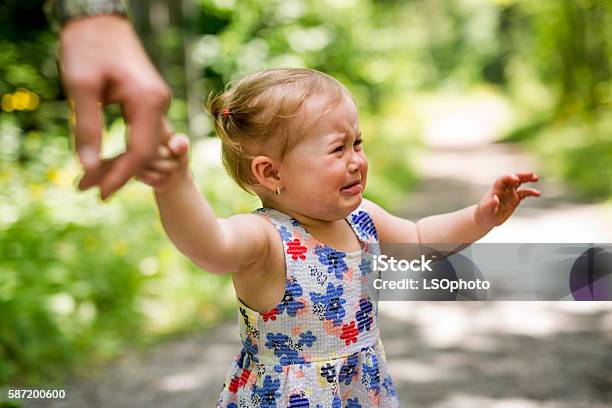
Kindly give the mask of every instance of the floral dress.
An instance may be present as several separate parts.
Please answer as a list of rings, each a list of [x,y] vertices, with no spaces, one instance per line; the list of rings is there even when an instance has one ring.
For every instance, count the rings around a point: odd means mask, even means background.
[[[362,250],[355,252],[341,252],[317,241],[293,218],[272,208],[260,208],[254,212],[264,217],[276,227],[283,242],[286,266],[286,281],[284,297],[275,307],[263,314],[252,310],[238,298],[239,317],[242,346],[233,362],[216,405],[217,408],[334,408],[399,407],[396,391],[386,366],[386,359],[378,324],[377,294],[372,288],[372,256],[379,253],[377,233],[369,214],[360,206],[346,218],[361,243]]]

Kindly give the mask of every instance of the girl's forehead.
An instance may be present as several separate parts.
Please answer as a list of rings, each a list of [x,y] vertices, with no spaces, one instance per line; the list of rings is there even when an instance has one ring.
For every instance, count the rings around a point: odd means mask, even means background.
[[[345,96],[342,100],[334,102],[323,98],[311,98],[312,100],[306,101],[305,105],[307,116],[305,119],[311,123],[305,133],[305,136],[324,136],[331,133],[358,133],[358,114],[357,109],[353,101],[349,96]]]

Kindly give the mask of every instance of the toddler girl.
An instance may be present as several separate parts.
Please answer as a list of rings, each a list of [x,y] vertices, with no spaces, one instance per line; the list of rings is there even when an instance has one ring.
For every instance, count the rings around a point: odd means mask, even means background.
[[[232,177],[243,189],[257,193],[263,206],[249,214],[240,214],[224,219],[216,218],[208,203],[198,192],[188,170],[188,145],[186,137],[174,136],[159,150],[159,158],[139,178],[153,187],[162,222],[169,237],[180,250],[208,273],[231,274],[237,296],[242,347],[233,362],[216,407],[239,408],[306,407],[318,408],[399,407],[399,403],[380,338],[377,306],[372,288],[364,284],[373,272],[367,259],[378,252],[376,243],[472,243],[508,218],[524,197],[541,195],[536,189],[518,189],[522,182],[538,181],[533,173],[510,174],[499,178],[478,204],[453,213],[427,217],[415,223],[394,216],[361,196],[366,185],[368,166],[358,122],[357,109],[347,89],[334,78],[310,69],[273,69],[249,75],[218,96],[211,98],[207,106],[223,145],[223,163]]]

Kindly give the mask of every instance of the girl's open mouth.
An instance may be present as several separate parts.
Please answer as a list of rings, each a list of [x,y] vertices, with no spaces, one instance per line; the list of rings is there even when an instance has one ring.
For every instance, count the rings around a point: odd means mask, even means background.
[[[355,182],[350,184],[346,186],[341,189],[341,192],[348,195],[352,195],[360,193],[364,190],[359,180]]]

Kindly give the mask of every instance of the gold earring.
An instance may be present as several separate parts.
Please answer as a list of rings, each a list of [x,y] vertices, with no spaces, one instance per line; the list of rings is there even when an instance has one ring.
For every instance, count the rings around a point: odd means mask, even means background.
[[[278,185],[276,188],[276,194],[277,196],[280,195],[280,188]]]

